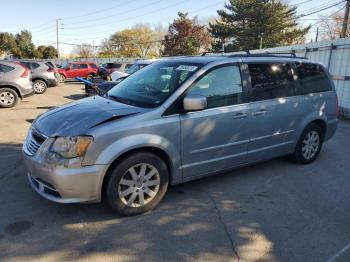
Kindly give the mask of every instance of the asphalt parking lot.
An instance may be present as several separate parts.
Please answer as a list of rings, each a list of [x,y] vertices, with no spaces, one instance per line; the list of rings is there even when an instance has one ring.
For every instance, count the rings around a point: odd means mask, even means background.
[[[281,261],[350,261],[350,144],[350,121],[341,121],[335,137],[325,145],[317,161],[311,165],[298,166],[284,158],[277,159],[231,172],[172,187],[159,207],[151,212],[135,217],[120,217],[112,212],[105,204],[79,204],[63,205],[50,202],[37,195],[28,185],[21,159],[21,145],[32,120],[38,115],[51,107],[69,102],[82,97],[82,85],[77,83],[68,83],[50,89],[43,95],[36,95],[25,99],[13,109],[0,109],[0,261],[71,261],[75,260],[104,261]]]

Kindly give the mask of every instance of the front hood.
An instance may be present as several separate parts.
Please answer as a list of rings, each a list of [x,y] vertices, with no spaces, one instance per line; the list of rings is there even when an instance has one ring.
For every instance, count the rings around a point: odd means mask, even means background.
[[[87,98],[62,106],[56,108],[45,113],[35,120],[34,126],[37,130],[44,135],[52,137],[57,136],[73,136],[86,134],[87,130],[100,124],[118,119],[130,115],[145,112],[146,109],[135,107],[110,100],[97,96]]]

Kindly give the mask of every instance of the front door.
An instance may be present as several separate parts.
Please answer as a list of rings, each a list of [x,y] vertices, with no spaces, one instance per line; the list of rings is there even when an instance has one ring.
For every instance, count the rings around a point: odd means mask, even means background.
[[[185,113],[180,116],[181,126],[182,153],[182,168],[184,180],[193,177],[212,173],[244,164],[246,160],[247,145],[249,141],[249,136],[247,131],[248,111],[248,106],[245,102],[245,98],[242,85],[240,70],[239,66],[235,64],[230,64],[215,68],[211,70],[194,83],[187,94],[195,94],[207,97],[207,109],[201,111]]]

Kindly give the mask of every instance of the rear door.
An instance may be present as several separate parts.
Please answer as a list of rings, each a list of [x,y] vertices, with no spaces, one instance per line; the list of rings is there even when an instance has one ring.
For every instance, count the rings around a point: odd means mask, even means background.
[[[248,107],[241,77],[240,68],[238,64],[227,64],[212,69],[199,79],[190,88],[187,94],[193,94],[205,96],[207,99],[207,109],[201,111],[185,113],[180,116],[181,123],[182,157],[182,164],[183,176],[185,180],[191,177],[199,176],[238,166],[244,164],[246,160],[247,145],[249,141],[249,135],[247,131],[248,125]]]
[[[82,63],[80,64],[79,65],[79,70],[77,76],[82,77],[87,77],[89,73],[89,68],[87,63]]]
[[[293,137],[296,127],[295,107],[298,106],[296,97],[294,95],[294,78],[291,64],[282,62],[264,63],[248,63],[248,67],[250,76],[250,112],[251,118],[249,130],[250,136],[250,140],[247,157],[249,162],[254,162],[269,159],[288,153],[293,149],[294,143]]]

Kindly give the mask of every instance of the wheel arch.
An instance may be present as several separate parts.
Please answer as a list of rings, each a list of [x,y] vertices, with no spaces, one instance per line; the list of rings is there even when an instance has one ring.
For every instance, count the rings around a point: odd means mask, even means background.
[[[100,192],[102,201],[105,198],[106,186],[112,170],[122,161],[128,157],[134,154],[141,152],[145,152],[152,153],[160,157],[164,162],[165,163],[168,170],[169,178],[169,183],[172,184],[173,176],[173,164],[169,155],[166,151],[158,147],[154,146],[139,146],[141,147],[134,148],[124,152],[116,157],[108,167],[102,180],[101,190]]]
[[[2,85],[1,84],[0,89],[4,88],[8,88],[13,90],[17,93],[18,97],[22,99],[23,98],[18,88],[14,86],[10,85]]]
[[[48,87],[48,83],[47,80],[41,77],[34,77],[36,78],[32,78],[32,80],[33,82],[37,80],[40,80],[45,82]]]

